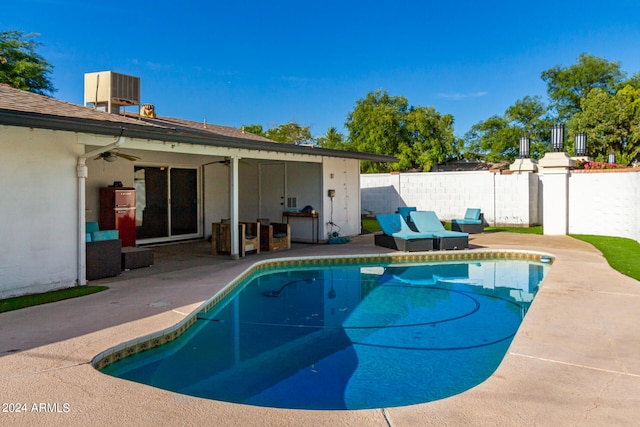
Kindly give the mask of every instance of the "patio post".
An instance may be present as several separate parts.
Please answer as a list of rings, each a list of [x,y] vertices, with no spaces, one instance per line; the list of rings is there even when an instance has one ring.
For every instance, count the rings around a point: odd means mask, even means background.
[[[239,207],[238,196],[239,188],[238,170],[239,164],[239,158],[236,156],[231,156],[229,163],[229,179],[230,185],[229,189],[230,203],[230,220],[231,228],[230,232],[231,246],[231,253],[230,255],[232,259],[239,259],[239,238],[238,234],[239,220],[238,215]]]

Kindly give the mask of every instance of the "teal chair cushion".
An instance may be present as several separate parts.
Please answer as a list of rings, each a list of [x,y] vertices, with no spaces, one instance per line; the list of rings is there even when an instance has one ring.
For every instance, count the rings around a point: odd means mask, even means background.
[[[377,214],[376,218],[382,230],[386,235],[403,239],[416,239],[433,238],[433,234],[424,232],[415,232],[409,227],[403,217],[399,214]]]
[[[118,230],[102,230],[100,231],[96,231],[91,233],[91,237],[92,241],[117,240],[118,240],[119,237]]]
[[[480,220],[481,209],[475,208],[468,208],[466,211],[464,218],[466,220]]]
[[[465,224],[470,225],[481,224],[482,222],[481,220],[461,219],[456,219],[452,220],[452,223],[459,224]]]
[[[435,213],[434,211],[419,211],[410,213],[411,218],[417,229],[421,232],[428,232],[437,237],[461,237],[468,236],[468,233],[446,230]]]
[[[419,231],[428,232],[438,232],[445,231],[444,227],[437,216],[434,211],[418,211],[414,212],[411,212],[410,216],[413,222],[416,226]]]
[[[85,226],[86,232],[87,233],[92,233],[98,231],[99,231],[99,227],[98,222],[86,222]]]
[[[401,215],[405,220],[409,218],[409,216],[410,212],[415,211],[418,209],[415,207],[398,207],[397,209],[397,213]]]

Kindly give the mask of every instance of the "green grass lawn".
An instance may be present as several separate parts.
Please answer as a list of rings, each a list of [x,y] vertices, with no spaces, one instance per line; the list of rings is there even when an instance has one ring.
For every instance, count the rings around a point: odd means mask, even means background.
[[[631,239],[615,237],[588,235],[571,235],[571,237],[590,243],[600,251],[606,259],[610,266],[621,273],[640,281],[640,243]]]
[[[0,313],[4,312],[47,303],[68,299],[82,296],[102,291],[109,288],[106,286],[79,286],[70,288],[48,292],[9,298],[0,300]]]
[[[543,235],[543,230],[542,226],[532,226],[530,227],[485,227],[485,232],[510,232],[526,234],[536,234]]]
[[[362,234],[367,234],[375,232],[381,231],[381,229],[378,222],[375,218],[363,218],[362,220],[361,218],[362,226]]]

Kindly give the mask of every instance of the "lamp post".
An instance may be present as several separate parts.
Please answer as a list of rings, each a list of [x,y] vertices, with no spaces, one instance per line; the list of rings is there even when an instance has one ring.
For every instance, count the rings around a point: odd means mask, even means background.
[[[561,152],[564,147],[564,125],[553,125],[551,129],[551,145],[552,149],[556,152]]]
[[[579,133],[575,135],[574,149],[576,157],[577,156],[585,156],[586,154],[587,135],[584,133]]]
[[[520,158],[529,158],[530,154],[530,138],[527,136],[521,136],[520,138],[519,155]]]
[[[527,135],[522,135],[519,139],[519,157],[511,164],[509,168],[512,173],[528,173],[537,171],[537,165],[535,160],[530,159],[530,139]]]

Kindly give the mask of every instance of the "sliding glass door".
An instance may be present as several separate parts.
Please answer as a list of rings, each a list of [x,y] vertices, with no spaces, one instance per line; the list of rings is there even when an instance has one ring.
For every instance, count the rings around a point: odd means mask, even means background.
[[[176,168],[165,166],[156,167],[146,166],[135,166],[134,183],[136,190],[136,228],[137,240],[160,240],[172,238],[198,237],[199,233],[198,184],[198,171],[194,168]]]
[[[198,232],[197,183],[197,171],[194,169],[186,169],[170,168],[170,212],[171,236],[194,234]]]

